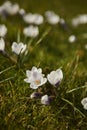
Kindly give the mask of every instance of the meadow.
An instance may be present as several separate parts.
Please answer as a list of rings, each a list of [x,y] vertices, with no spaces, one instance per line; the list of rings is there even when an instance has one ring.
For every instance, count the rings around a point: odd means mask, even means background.
[[[72,19],[77,17],[80,15],[87,14],[87,1],[75,0],[60,0],[62,1],[54,0],[23,0],[25,1],[17,0],[11,0],[12,4],[18,3],[21,9],[25,9],[26,13],[38,13],[42,15],[44,19],[43,23],[39,25],[33,25],[39,27],[39,32],[38,36],[32,37],[28,37],[23,34],[23,29],[31,24],[26,23],[23,19],[23,14],[18,13],[14,15],[10,15],[5,12],[0,14],[0,25],[4,24],[7,28],[7,33],[3,38],[5,42],[5,49],[0,51],[0,130],[87,130],[87,100],[86,103],[86,107],[85,110],[81,102],[87,95],[87,21],[83,19],[83,23],[79,23],[78,25],[74,26],[72,24]],[[62,78],[57,87],[48,81],[41,86],[36,89],[32,89],[29,84],[24,81],[26,78],[26,71],[31,70],[34,66],[42,69],[42,73],[44,73],[46,78],[49,73],[58,69],[61,69],[63,74],[63,78]],[[62,22],[59,21],[57,24],[50,24],[47,20],[45,14],[46,11],[54,11],[57,15],[65,21]],[[28,50],[23,54],[21,49],[20,55],[12,52],[12,46],[13,42],[22,43],[26,44]],[[30,98],[30,95],[34,92],[38,92],[42,96],[47,94],[51,98],[50,103],[46,102],[46,104],[41,102],[41,97]],[[6,1],[4,0],[0,0],[0,6]],[[74,36],[75,39],[69,40],[70,36]],[[55,79],[55,74],[53,78]]]

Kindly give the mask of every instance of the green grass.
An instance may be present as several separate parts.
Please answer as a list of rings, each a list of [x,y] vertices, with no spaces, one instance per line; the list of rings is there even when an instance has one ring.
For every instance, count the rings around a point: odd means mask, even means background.
[[[65,19],[70,29],[70,31],[65,30],[59,25],[52,26],[46,23],[40,26],[40,34],[37,38],[33,40],[29,39],[25,39],[22,33],[22,30],[26,25],[19,16],[12,16],[7,18],[7,20],[0,19],[0,23],[5,23],[8,28],[8,32],[5,38],[6,44],[6,50],[12,55],[11,49],[11,45],[13,41],[17,41],[18,35],[19,30],[20,32],[20,40],[27,43],[31,42],[29,49],[29,54],[23,62],[22,66],[16,65],[4,56],[0,55],[0,130],[87,130],[87,111],[83,109],[81,103],[81,99],[87,96],[87,50],[84,49],[85,44],[87,44],[87,37],[84,38],[83,35],[87,33],[87,27],[86,29],[87,24],[76,27],[78,28],[73,28],[71,24],[71,19],[79,14],[87,13],[87,1],[71,0],[60,0],[62,1],[54,0],[26,0],[24,1],[17,1],[21,7],[27,10],[27,12],[37,12],[43,14],[47,10],[53,10],[58,14]],[[34,91],[29,88],[29,84],[25,83],[24,79],[26,76],[26,70],[31,70],[32,66],[41,67],[46,75],[51,71],[61,67],[64,74],[64,78],[61,84],[56,89],[48,83],[41,87],[43,94],[46,93],[53,96],[56,92],[56,98],[52,101],[50,105],[46,106],[42,105],[39,99],[35,100],[35,99],[30,100],[30,94]],[[75,34],[77,37],[77,41],[72,44],[68,42],[68,38],[71,34]],[[0,0],[0,4],[4,1]],[[16,2],[15,0],[11,2]]]

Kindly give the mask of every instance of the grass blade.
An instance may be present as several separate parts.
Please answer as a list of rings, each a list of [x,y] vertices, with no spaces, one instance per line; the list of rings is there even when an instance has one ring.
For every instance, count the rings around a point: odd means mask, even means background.
[[[12,66],[10,67],[9,67],[0,72],[0,74],[1,74],[15,67],[16,66]]]
[[[70,105],[77,111],[85,118],[86,116],[77,108],[73,105],[74,104],[69,101],[69,100],[62,98],[61,99]]]
[[[43,39],[44,39],[47,34],[48,36],[49,31],[50,33],[51,28],[48,28],[43,34],[41,38],[37,41],[35,45],[36,45],[40,44]]]
[[[76,91],[80,89],[86,88],[87,86],[87,85],[83,85],[85,86],[78,87],[68,91],[65,93],[70,93]]]
[[[4,80],[0,81],[0,84],[9,80],[15,78],[15,75],[14,77],[10,77]]]

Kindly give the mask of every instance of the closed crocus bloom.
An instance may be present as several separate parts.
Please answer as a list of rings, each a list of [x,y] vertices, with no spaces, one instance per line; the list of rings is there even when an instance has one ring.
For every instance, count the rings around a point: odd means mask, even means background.
[[[34,24],[38,25],[42,24],[44,19],[43,20],[43,16],[39,14],[35,14],[35,18],[36,16],[34,23]]]
[[[58,86],[58,85],[61,81],[63,78],[63,73],[61,69],[57,69],[56,71],[52,71],[51,73],[47,75],[47,78],[51,85],[52,84],[54,86]]]
[[[5,47],[5,42],[3,38],[1,38],[0,41],[0,51],[4,51]]]
[[[32,69],[31,70],[27,70],[26,73],[27,78],[23,80],[26,81],[24,82],[30,83],[30,88],[35,89],[36,89],[40,86],[41,86],[47,82],[47,80],[48,79],[44,78],[44,74],[42,74],[42,69],[41,68],[37,69],[36,67],[32,67]]]
[[[82,104],[84,109],[87,110],[87,97],[86,97],[81,100],[81,104]]]
[[[25,15],[25,11],[22,7],[19,11],[19,13],[22,17],[23,16]]]
[[[4,37],[6,35],[7,31],[7,27],[3,24],[4,25],[0,25],[0,37]]]
[[[41,97],[41,103],[44,105],[49,105],[50,103],[50,99],[48,95],[45,95]]]
[[[25,36],[29,37],[33,37],[34,38],[38,36],[39,34],[39,28],[36,26],[32,26],[31,24],[31,26],[24,28],[23,32]]]
[[[23,18],[26,23],[39,25],[43,23],[43,16],[39,14],[35,14],[29,13],[25,15],[24,16]]]
[[[70,35],[68,39],[69,42],[72,43],[76,41],[76,36],[74,35]]]
[[[23,53],[26,49],[27,46],[21,42],[19,43],[13,42],[12,47],[12,52],[13,52],[18,55],[21,53]]]
[[[41,93],[37,92],[33,92],[30,96],[31,99],[36,98],[37,98],[41,97]]]
[[[46,18],[48,23],[54,25],[58,23],[60,21],[60,17],[52,11],[46,11],[45,14]]]

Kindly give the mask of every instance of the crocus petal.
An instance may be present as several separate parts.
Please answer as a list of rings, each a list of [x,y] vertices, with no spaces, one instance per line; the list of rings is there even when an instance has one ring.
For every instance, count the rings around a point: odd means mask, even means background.
[[[31,83],[31,79],[30,81],[29,78],[27,78],[23,80],[27,83]]]
[[[38,86],[32,83],[31,85],[30,83],[30,88],[35,89],[39,88],[38,87]]]
[[[5,42],[3,38],[1,38],[0,41],[0,50],[3,51],[4,51],[5,47]]]
[[[56,72],[58,73],[59,79],[63,79],[63,73],[61,69],[57,69]]]
[[[87,102],[83,107],[86,111],[87,109]]]
[[[3,37],[6,35],[7,31],[7,27],[3,24],[4,25],[0,25],[0,36]]]
[[[26,70],[26,76],[29,77],[31,76],[31,71],[30,70]]]
[[[39,73],[42,73],[42,69],[40,67],[38,70]]]
[[[81,104],[84,105],[87,103],[87,97],[86,97],[81,100]]]
[[[50,102],[49,97],[48,95],[45,95],[41,97],[41,103],[44,105],[49,105]]]

